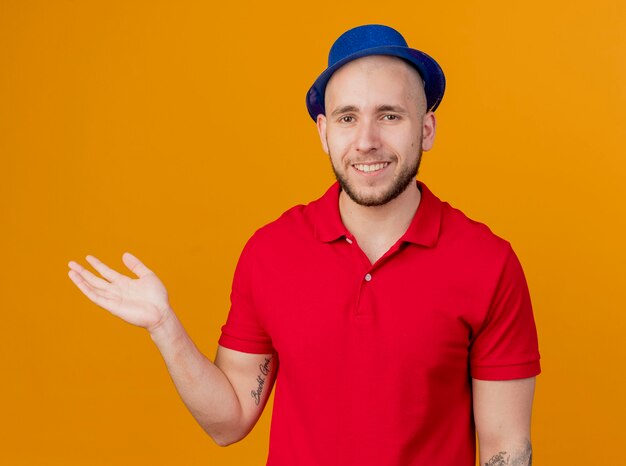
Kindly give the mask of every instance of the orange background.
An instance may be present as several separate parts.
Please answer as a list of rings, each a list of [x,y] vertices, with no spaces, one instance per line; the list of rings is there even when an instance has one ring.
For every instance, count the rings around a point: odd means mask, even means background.
[[[131,251],[157,272],[168,288],[173,307],[200,348],[212,358],[228,309],[231,278],[241,247],[254,230],[296,203],[304,203],[320,195],[334,179],[304,104],[305,92],[324,67],[329,46],[342,31],[359,24],[377,22],[397,27],[412,45],[436,57],[447,74],[448,88],[438,116],[438,134],[434,150],[426,154],[419,177],[439,196],[511,241],[526,271],[533,298],[541,346],[543,373],[538,380],[533,422],[535,464],[619,464],[623,459],[625,404],[625,251],[626,3],[621,0],[406,2],[316,2],[297,7],[292,2],[0,1],[0,112],[2,284],[0,463],[14,465],[265,465],[269,428],[269,409],[249,438],[224,450],[214,445],[195,422],[178,397],[159,354],[145,331],[121,322],[87,300],[67,278],[67,261],[93,254],[122,271],[121,253]]]

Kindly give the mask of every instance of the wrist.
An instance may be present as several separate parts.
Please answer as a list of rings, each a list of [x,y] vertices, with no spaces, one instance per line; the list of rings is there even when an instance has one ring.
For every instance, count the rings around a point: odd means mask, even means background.
[[[161,319],[155,324],[146,328],[148,331],[153,341],[158,345],[162,342],[176,338],[177,334],[180,333],[180,323],[177,318],[175,312],[168,306],[162,315]]]

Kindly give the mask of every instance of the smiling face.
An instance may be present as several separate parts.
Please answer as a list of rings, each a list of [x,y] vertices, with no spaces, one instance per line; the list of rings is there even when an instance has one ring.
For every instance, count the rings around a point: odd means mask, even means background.
[[[318,115],[317,124],[324,151],[330,156],[333,169],[342,189],[354,203],[365,206],[378,206],[386,204],[406,192],[408,186],[415,186],[414,182],[419,166],[422,150],[428,150],[432,147],[435,131],[435,118],[433,112],[426,112],[426,103],[422,81],[417,71],[401,59],[388,56],[368,56],[349,62],[334,73],[327,86],[325,95],[326,115]]]

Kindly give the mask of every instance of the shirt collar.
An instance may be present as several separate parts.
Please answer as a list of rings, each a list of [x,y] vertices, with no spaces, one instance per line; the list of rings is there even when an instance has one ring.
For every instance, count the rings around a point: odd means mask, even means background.
[[[434,246],[438,239],[441,225],[442,203],[426,186],[423,182],[416,180],[421,193],[421,199],[417,210],[405,234],[400,238],[400,242],[408,242],[428,247]],[[352,236],[342,222],[339,210],[339,200],[340,186],[336,181],[321,198],[314,202],[313,219],[316,237],[323,242],[331,242],[340,238]]]

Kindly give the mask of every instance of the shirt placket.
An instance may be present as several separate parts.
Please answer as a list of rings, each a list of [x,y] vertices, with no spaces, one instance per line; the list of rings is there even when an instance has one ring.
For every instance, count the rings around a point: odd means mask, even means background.
[[[345,239],[348,244],[352,246],[354,254],[357,258],[359,264],[358,268],[359,280],[355,302],[354,315],[359,318],[370,317],[374,316],[373,300],[368,298],[374,291],[373,287],[376,287],[375,277],[380,271],[381,267],[385,265],[401,248],[401,241],[393,245],[378,261],[373,264],[370,263],[369,259],[359,246],[353,236],[347,234]]]

